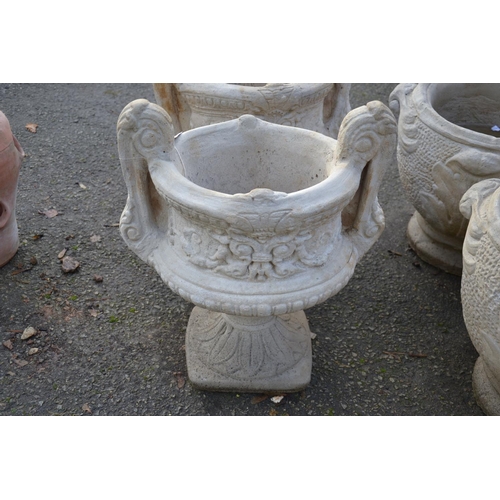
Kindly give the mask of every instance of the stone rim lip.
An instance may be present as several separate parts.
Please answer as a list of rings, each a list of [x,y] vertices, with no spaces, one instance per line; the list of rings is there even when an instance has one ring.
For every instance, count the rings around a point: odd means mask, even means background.
[[[154,159],[149,164],[149,171],[156,188],[167,201],[171,200],[184,207],[218,218],[225,218],[220,214],[235,213],[260,205],[258,209],[267,205],[284,210],[292,210],[294,214],[306,217],[328,210],[339,204],[339,213],[354,194],[358,186],[355,180],[355,169],[335,168],[335,156],[336,140],[314,131],[270,123],[250,115],[244,115],[237,119],[193,129],[177,135],[174,142],[174,147],[170,160]],[[175,143],[190,141],[205,135],[216,133],[220,130],[232,133],[245,133],[243,124],[266,135],[274,130],[286,130],[286,134],[293,134],[316,143],[318,147],[331,152],[331,156],[325,162],[326,179],[309,187],[288,193],[264,188],[257,188],[245,193],[228,194],[202,187],[186,178],[183,174],[184,167]]]
[[[468,145],[484,147],[500,151],[500,138],[495,137],[465,128],[455,124],[446,119],[435,110],[432,104],[432,99],[435,93],[441,86],[450,84],[436,83],[425,83],[417,85],[412,94],[411,98],[413,99],[415,111],[423,123],[436,132],[456,142],[460,142]]]

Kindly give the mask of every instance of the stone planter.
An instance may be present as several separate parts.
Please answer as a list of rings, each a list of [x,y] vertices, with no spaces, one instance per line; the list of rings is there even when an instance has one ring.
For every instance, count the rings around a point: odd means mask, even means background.
[[[486,414],[493,415],[500,415],[500,248],[500,179],[483,180],[468,190],[462,200],[460,207],[462,214],[470,220],[463,247],[463,268],[461,293],[464,319],[471,339],[479,355],[473,374],[473,386],[476,400]]]
[[[15,213],[15,209],[17,190],[17,185],[22,158],[24,154],[20,145],[17,140],[13,135],[11,131],[10,125],[5,115],[0,110],[0,268],[10,261],[17,251],[19,245],[18,232],[18,228]]]
[[[186,331],[186,353],[189,379],[195,387],[218,391],[288,392],[301,390],[309,383],[311,374],[311,334],[303,310],[324,301],[346,286],[358,261],[377,239],[385,227],[383,213],[378,203],[377,194],[386,166],[394,160],[396,124],[391,112],[382,103],[374,102],[350,112],[343,122],[338,141],[316,132],[268,123],[250,115],[222,123],[194,129],[176,136],[171,119],[161,107],[144,100],[131,102],[123,111],[118,122],[118,139],[120,159],[129,197],[120,222],[121,234],[128,245],[141,259],[153,266],[170,288],[195,305]]]
[[[332,137],[337,137],[341,121],[350,110],[349,96],[350,84],[328,83],[271,83],[267,84],[185,83],[158,83],[154,85],[155,99],[171,116],[176,133],[198,127],[230,120],[237,118],[244,114],[250,114],[270,122],[313,130]]]
[[[411,246],[423,260],[447,272],[460,275],[462,267],[462,245],[468,223],[459,211],[460,200],[467,189],[482,179],[500,176],[500,136],[495,126],[500,126],[500,84],[399,84],[390,96],[390,105],[395,114],[399,112],[397,157],[401,181],[408,198],[416,210],[408,225],[408,237]]]

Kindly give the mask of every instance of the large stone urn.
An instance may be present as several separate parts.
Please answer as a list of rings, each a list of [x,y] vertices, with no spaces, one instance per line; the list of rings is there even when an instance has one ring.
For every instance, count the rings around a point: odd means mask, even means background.
[[[423,260],[447,272],[460,275],[462,267],[462,246],[468,222],[459,211],[460,200],[469,187],[483,179],[500,176],[500,84],[425,84],[399,84],[390,96],[390,105],[395,114],[399,113],[397,157],[401,181],[408,198],[416,210],[409,223],[407,233],[410,245]]]
[[[18,141],[12,133],[8,120],[4,114],[0,111],[0,268],[10,261],[17,251],[19,244],[18,229],[15,212],[18,179],[22,160],[24,154]]]
[[[463,247],[463,266],[461,294],[464,320],[471,339],[479,355],[474,368],[473,379],[474,394],[478,403],[487,414],[500,416],[500,179],[483,180],[468,190],[461,201],[460,208],[465,218],[470,219]]]
[[[216,391],[291,392],[303,389],[310,381],[312,363],[310,330],[303,310],[326,300],[344,287],[352,276],[356,263],[378,238],[384,227],[384,216],[377,199],[377,194],[386,166],[395,159],[396,123],[390,111],[382,103],[374,102],[350,112],[342,124],[338,141],[313,131],[269,123],[250,115],[218,124],[197,128],[177,135],[171,119],[162,108],[145,100],[137,100],[128,105],[119,117],[118,132],[119,154],[129,197],[121,218],[120,229],[125,242],[141,259],[153,266],[170,288],[195,305],[186,330],[186,349],[188,376],[194,387]]]
[[[349,93],[351,84],[341,83],[246,83],[239,84],[217,83],[157,83],[153,85],[156,100],[170,115],[176,133],[194,128],[237,118],[244,114],[250,114],[270,122],[313,130],[335,138],[337,137],[341,121],[350,110]]]

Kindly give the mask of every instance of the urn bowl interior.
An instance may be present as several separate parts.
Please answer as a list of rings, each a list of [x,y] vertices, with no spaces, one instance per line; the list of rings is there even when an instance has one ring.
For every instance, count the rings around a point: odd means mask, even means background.
[[[479,84],[463,83],[461,84],[433,84],[429,93],[430,104],[437,113],[448,121],[458,126],[495,137],[500,137],[500,84]]]
[[[315,132],[297,128],[274,125],[247,115],[239,119],[212,126],[201,127],[181,135],[176,142],[176,148],[187,179],[200,187],[227,194],[247,193],[255,189],[262,188],[280,192],[291,193],[311,187],[326,179],[333,160],[334,140]]]

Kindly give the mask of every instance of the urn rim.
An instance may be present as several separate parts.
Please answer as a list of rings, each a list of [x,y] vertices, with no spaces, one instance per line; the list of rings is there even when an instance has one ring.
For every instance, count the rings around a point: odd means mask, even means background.
[[[417,85],[412,94],[415,110],[422,122],[439,134],[467,145],[480,146],[500,151],[500,137],[496,137],[467,128],[454,123],[443,116],[434,108],[434,100],[436,95],[453,88],[462,93],[466,85],[492,85],[490,84],[469,84],[447,83],[422,83]],[[499,103],[500,101],[500,86],[499,88]],[[461,95],[457,92],[454,96]]]

